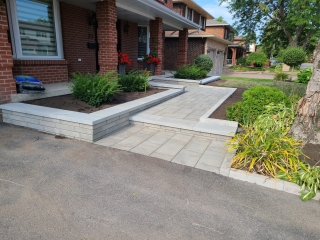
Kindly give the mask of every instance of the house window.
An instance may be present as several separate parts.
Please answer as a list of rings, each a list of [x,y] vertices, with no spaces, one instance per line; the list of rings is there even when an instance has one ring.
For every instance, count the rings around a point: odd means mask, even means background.
[[[193,10],[187,7],[186,8],[186,18],[191,21],[193,21]]]
[[[60,17],[58,11],[58,4],[56,0],[14,0],[9,2],[9,16],[10,28],[13,41],[13,54],[15,58],[22,59],[46,59],[63,58],[62,53],[60,27]]]
[[[149,49],[149,39],[148,35],[149,35],[148,27],[146,26],[138,26],[138,59],[142,59],[147,53],[148,55]]]
[[[206,28],[206,18],[201,16],[200,17],[200,24],[199,24],[203,30],[204,29]]]
[[[228,39],[229,35],[229,33],[228,29],[225,29],[225,34],[224,39]]]

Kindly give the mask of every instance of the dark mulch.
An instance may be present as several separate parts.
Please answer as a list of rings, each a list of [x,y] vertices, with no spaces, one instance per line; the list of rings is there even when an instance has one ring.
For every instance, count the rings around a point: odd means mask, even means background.
[[[313,144],[309,143],[305,145],[303,149],[304,154],[308,156],[310,158],[308,159],[303,159],[307,162],[312,166],[316,165],[319,166],[320,166],[320,144]]]
[[[248,89],[242,88],[237,88],[237,90],[225,101],[219,107],[219,108],[214,111],[210,117],[211,118],[227,120],[226,109],[227,107],[232,105],[234,103],[238,101],[242,100],[242,93]]]
[[[71,95],[66,95],[48,98],[29,101],[24,102],[24,103],[41,106],[54,108],[66,110],[86,113],[90,113],[115,106],[124,103],[149,96],[166,90],[161,89],[154,89],[152,88],[147,90],[147,92],[124,92],[116,93],[114,97],[113,101],[104,103],[99,107],[96,108],[80,100],[75,98]]]

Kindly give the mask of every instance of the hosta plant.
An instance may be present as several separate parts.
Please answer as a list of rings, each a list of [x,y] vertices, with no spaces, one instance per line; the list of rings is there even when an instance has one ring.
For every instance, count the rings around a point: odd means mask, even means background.
[[[302,201],[306,201],[311,199],[315,197],[320,186],[320,166],[311,166],[307,164],[300,163],[300,165],[298,171],[291,171],[289,178],[288,176],[285,172],[281,171],[278,172],[277,177],[283,180],[290,181],[297,184],[302,187],[301,188],[300,194],[301,192],[300,198]]]

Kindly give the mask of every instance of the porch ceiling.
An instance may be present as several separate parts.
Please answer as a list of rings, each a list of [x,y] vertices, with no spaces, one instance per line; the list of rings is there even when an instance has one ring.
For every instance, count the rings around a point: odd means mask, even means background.
[[[163,19],[163,26],[164,30],[168,31],[173,30],[182,30],[183,28],[192,29],[198,29],[202,27],[199,25],[172,11],[166,7],[159,3],[153,0],[116,0],[117,10],[118,19],[121,19],[137,23],[141,25],[148,25],[150,20],[154,20],[157,16],[158,17]],[[99,0],[60,0],[60,1],[91,10],[95,12],[95,4]]]

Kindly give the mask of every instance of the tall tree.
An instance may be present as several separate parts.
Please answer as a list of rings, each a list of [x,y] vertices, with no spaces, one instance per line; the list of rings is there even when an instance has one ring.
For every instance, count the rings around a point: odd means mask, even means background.
[[[235,26],[245,34],[250,32],[259,30],[263,33],[270,22],[273,27],[277,29],[281,29],[282,36],[288,41],[289,46],[299,46],[305,49],[310,45],[310,41],[314,41],[315,35],[317,39],[319,39],[320,33],[320,19],[318,14],[320,11],[320,0],[220,0],[220,4],[224,2],[229,4],[229,10],[237,21],[236,20]]]
[[[216,20],[216,21],[224,23],[227,23],[222,16],[220,16],[214,20]]]
[[[298,105],[297,116],[294,124],[291,130],[294,135],[298,138],[303,140],[307,142],[316,143],[320,143],[320,41],[319,41],[314,52],[314,56],[313,73],[311,78],[308,84],[305,96],[300,100]]]

